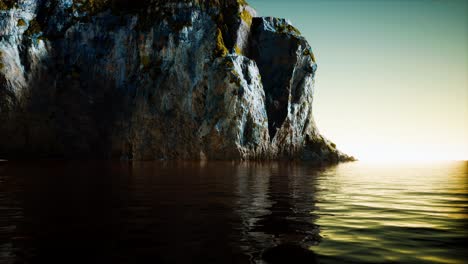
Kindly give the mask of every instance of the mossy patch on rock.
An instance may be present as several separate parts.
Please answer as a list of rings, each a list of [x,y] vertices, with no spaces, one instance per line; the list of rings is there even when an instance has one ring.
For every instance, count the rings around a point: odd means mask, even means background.
[[[240,47],[237,45],[235,45],[234,49],[236,53],[236,54],[241,55],[242,55],[242,51]]]
[[[276,30],[280,33],[294,33],[298,35],[301,35],[301,33],[298,29],[293,26],[289,24],[279,24],[281,25],[277,25]]]
[[[141,65],[142,65],[144,69],[145,67],[145,69],[149,67],[151,63],[151,60],[149,56],[147,55],[142,55],[140,58]]]
[[[19,18],[17,25],[20,27],[26,26],[27,25],[25,21],[26,20],[20,19]]]
[[[240,13],[240,17],[242,20],[243,21],[250,27],[252,24],[252,22],[253,18],[251,14],[248,10],[244,8],[242,12]]]
[[[316,59],[313,53],[310,49],[306,48],[308,49],[305,49],[303,54],[306,56],[309,56],[313,62],[316,62]]]
[[[232,69],[234,66],[234,62],[233,64],[232,60],[226,60],[225,63],[226,68],[228,69]]]
[[[222,33],[220,28],[217,28],[216,36],[216,40],[215,55],[218,57],[224,57],[228,54],[228,50],[225,45]]]
[[[233,83],[235,83],[237,87],[240,87],[241,85],[241,81],[242,79],[239,73],[234,69],[232,69],[231,72],[230,82]]]

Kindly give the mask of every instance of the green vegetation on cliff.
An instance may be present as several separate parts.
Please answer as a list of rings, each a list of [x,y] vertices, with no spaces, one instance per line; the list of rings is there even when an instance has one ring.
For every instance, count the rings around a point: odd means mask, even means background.
[[[240,47],[237,45],[235,45],[234,49],[236,53],[236,54],[241,55],[242,55],[242,51]]]
[[[279,33],[294,33],[298,35],[301,35],[301,33],[298,29],[293,26],[289,24],[280,24],[282,25],[278,25],[276,29]]]
[[[25,21],[26,20],[20,19],[19,19],[17,24],[19,27],[26,26],[27,25]]]
[[[250,27],[252,24],[252,18],[253,20],[252,16],[248,10],[244,9],[243,10],[240,14],[240,18]]]
[[[216,36],[216,40],[215,55],[219,57],[224,57],[228,54],[228,50],[225,45],[222,33],[220,28],[217,28]]]
[[[309,56],[313,62],[317,62],[316,61],[315,57],[313,53],[310,49],[305,49],[304,53],[302,53],[306,56]]]

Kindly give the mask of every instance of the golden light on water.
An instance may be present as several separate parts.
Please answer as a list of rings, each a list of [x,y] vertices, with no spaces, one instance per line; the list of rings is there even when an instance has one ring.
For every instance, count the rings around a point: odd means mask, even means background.
[[[464,236],[463,226],[468,217],[466,209],[466,197],[468,185],[466,179],[468,162],[434,162],[430,165],[414,163],[398,164],[365,164],[359,162],[341,165],[318,178],[319,188],[317,193],[318,207],[321,214],[317,222],[321,227],[322,243],[311,249],[322,255],[331,256],[353,254],[355,262],[382,262],[382,257],[389,261],[401,262],[414,263],[465,263],[462,256],[442,252],[444,248],[452,246],[443,239],[451,236],[451,242],[457,235]],[[383,255],[378,253],[383,248],[391,250],[392,254]],[[361,250],[364,245],[371,245],[372,250]],[[426,249],[417,243],[421,242],[428,243]],[[443,244],[441,251],[433,250]]]

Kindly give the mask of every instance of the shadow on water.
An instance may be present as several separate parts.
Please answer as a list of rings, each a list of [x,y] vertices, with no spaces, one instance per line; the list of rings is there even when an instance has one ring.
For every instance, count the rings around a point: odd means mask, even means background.
[[[317,243],[320,237],[317,226],[313,224],[315,217],[309,213],[314,210],[315,175],[318,169],[277,163],[245,163],[237,164],[226,162],[204,163],[143,162],[123,163],[73,162],[10,162],[0,168],[0,263],[231,263],[283,263],[287,260],[295,259],[295,263],[315,263],[315,254],[307,248]]]

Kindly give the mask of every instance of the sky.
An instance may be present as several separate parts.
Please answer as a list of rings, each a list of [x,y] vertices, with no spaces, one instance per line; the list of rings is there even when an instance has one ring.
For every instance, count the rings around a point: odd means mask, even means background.
[[[313,49],[318,65],[314,103],[314,116],[320,132],[337,144],[339,149],[362,160],[437,160],[468,159],[468,0],[249,0],[249,4],[256,9],[259,16],[275,16],[289,19],[304,35]]]

